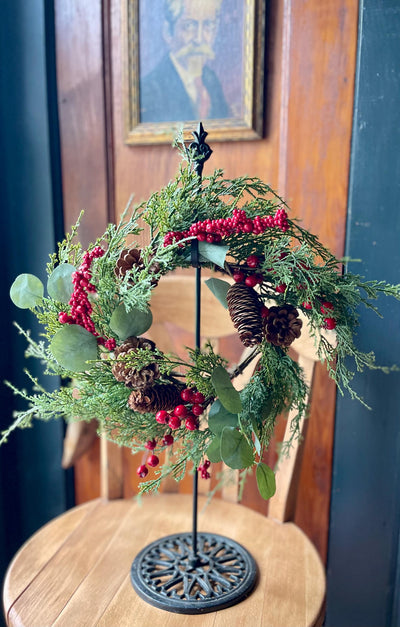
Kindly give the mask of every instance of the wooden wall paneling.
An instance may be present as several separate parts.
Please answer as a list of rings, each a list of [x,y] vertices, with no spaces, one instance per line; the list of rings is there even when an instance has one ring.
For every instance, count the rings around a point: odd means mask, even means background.
[[[287,140],[284,193],[296,216],[301,218],[305,227],[318,234],[322,242],[338,256],[342,256],[344,249],[354,90],[358,17],[358,3],[353,0],[340,0],[324,3],[310,0],[306,2],[292,1],[290,8],[290,69]],[[331,489],[331,472],[335,403],[335,389],[323,366],[319,364],[317,370],[318,384],[315,389],[298,500],[298,506],[295,520],[314,541],[324,559],[327,554],[327,532],[329,520],[329,497]]]
[[[74,224],[81,210],[86,210],[79,230],[80,241],[84,247],[104,231],[109,220],[108,194],[109,180],[106,146],[107,134],[104,94],[103,25],[101,3],[92,1],[83,3],[78,0],[55,0],[56,55],[63,193],[64,223],[66,232]],[[78,504],[100,495],[99,447],[98,442],[75,465],[75,499]]]
[[[104,99],[103,34],[101,3],[91,1],[83,3],[78,0],[55,0],[55,6],[58,100],[60,124],[64,214],[64,221],[66,229],[74,222],[82,209],[86,211],[79,232],[82,244],[86,245],[103,232],[108,222],[106,140],[106,123]]]

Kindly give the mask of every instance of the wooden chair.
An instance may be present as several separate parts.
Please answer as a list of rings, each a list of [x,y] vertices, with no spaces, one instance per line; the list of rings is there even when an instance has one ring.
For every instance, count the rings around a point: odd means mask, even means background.
[[[251,627],[263,626],[294,627],[321,625],[324,617],[325,583],[324,567],[314,546],[301,530],[290,521],[293,515],[301,454],[301,445],[293,447],[292,454],[281,462],[277,475],[277,492],[270,502],[268,518],[226,498],[216,498],[204,509],[205,497],[199,496],[199,530],[228,536],[245,546],[258,563],[259,578],[255,589],[247,599],[229,608],[215,612],[190,616],[163,611],[144,602],[135,592],[130,582],[131,563],[140,550],[151,542],[172,533],[190,531],[192,522],[192,496],[187,494],[169,493],[143,497],[141,505],[136,499],[110,498],[120,494],[122,467],[120,449],[104,441],[102,445],[102,480],[104,497],[74,508],[45,525],[19,550],[9,567],[5,580],[3,599],[7,625],[22,627],[148,627],[152,626]],[[194,312],[191,303],[192,278],[170,276],[161,281],[155,292],[152,307],[156,323],[152,328],[152,336],[160,347],[166,335],[165,321],[173,319],[185,328],[193,329]],[[231,334],[233,330],[229,316],[217,303],[207,288],[202,289],[202,335],[217,338]],[[294,345],[307,380],[311,386],[316,355],[313,342],[304,324],[301,337]],[[178,315],[173,303],[174,290],[187,294],[184,312],[180,304]],[[222,496],[232,499],[232,489]],[[240,386],[248,374],[244,372]]]

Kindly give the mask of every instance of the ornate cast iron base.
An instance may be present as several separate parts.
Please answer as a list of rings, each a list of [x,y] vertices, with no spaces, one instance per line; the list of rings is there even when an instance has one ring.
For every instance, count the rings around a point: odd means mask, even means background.
[[[238,603],[246,598],[252,591],[256,583],[257,575],[257,568],[254,560],[244,547],[232,540],[216,534],[199,533],[197,540],[197,557],[193,556],[191,532],[171,535],[160,539],[144,548],[134,560],[131,569],[131,581],[134,588],[141,598],[153,606],[172,612],[186,614],[196,614],[209,612],[228,607]]]

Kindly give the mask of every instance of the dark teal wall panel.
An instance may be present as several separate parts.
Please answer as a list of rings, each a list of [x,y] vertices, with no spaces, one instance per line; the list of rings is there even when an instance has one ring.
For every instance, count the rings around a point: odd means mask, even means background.
[[[43,273],[49,254],[54,248],[62,220],[60,201],[59,177],[54,175],[60,165],[57,150],[56,100],[54,90],[54,51],[46,44],[48,27],[52,28],[52,4],[39,0],[4,0],[1,4],[0,35],[0,153],[1,157],[0,180],[1,250],[2,270],[0,274],[1,304],[0,367],[0,430],[12,423],[12,411],[21,404],[2,383],[6,378],[18,386],[28,387],[29,383],[21,372],[27,365],[34,374],[40,374],[40,366],[24,359],[25,343],[11,323],[16,319],[24,328],[32,328],[35,336],[39,333],[32,314],[14,307],[8,297],[10,284],[18,273],[31,272],[44,278]],[[47,424],[37,422],[32,429],[15,433],[10,437],[9,443],[0,449],[0,576],[15,551],[30,534],[52,517],[64,511],[67,505],[67,477],[60,467],[63,432],[63,426],[59,421]],[[54,378],[40,379],[48,387],[58,383]]]
[[[400,376],[398,372],[385,375],[377,372],[369,372],[355,377],[356,389],[371,407],[372,412],[346,397],[338,397],[336,424],[328,569],[328,608],[326,624],[331,627],[384,627],[397,624],[392,616],[395,589],[400,507]],[[361,0],[360,5],[360,22],[350,178],[346,254],[363,262],[350,264],[350,269],[368,278],[400,283],[400,2],[392,0]],[[357,342],[364,350],[374,350],[378,364],[400,364],[400,303],[389,299],[381,299],[378,305],[384,317],[382,321],[371,312],[363,312]]]

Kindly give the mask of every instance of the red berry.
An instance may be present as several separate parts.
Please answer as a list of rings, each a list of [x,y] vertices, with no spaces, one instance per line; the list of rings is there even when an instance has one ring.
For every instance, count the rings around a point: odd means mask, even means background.
[[[261,311],[261,317],[265,318],[268,317],[269,313],[269,308],[265,307],[267,306],[262,306]]]
[[[199,234],[198,232],[197,239],[199,241],[206,241],[207,237],[206,233],[202,232],[200,232]]]
[[[153,450],[156,448],[157,444],[155,439],[151,440],[148,440],[145,444],[145,448],[149,450]]]
[[[193,390],[187,388],[183,390],[180,395],[183,401],[187,402],[191,402],[193,400],[194,394]]]
[[[173,436],[171,434],[167,434],[163,436],[162,442],[164,446],[169,446],[173,444],[174,440]]]
[[[185,425],[186,429],[191,430],[197,430],[198,428],[198,422],[195,416],[191,415],[190,415],[186,418]]]
[[[179,417],[183,417],[187,415],[188,411],[187,407],[184,405],[178,405],[173,411],[174,415]]]
[[[148,467],[147,469],[146,465],[140,465],[137,469],[137,471],[136,471],[139,477],[143,478],[147,476],[148,472]]]
[[[105,343],[105,348],[106,348],[111,351],[113,351],[114,350],[116,346],[116,342],[114,338],[109,338]]]
[[[328,314],[332,312],[334,308],[333,304],[329,302],[323,302],[321,305],[320,310],[322,314]]]
[[[165,424],[168,422],[169,416],[168,412],[164,410],[161,410],[157,412],[155,416],[156,421],[161,424]]]
[[[205,401],[205,396],[200,392],[195,392],[193,395],[193,403],[201,404],[202,403]]]
[[[199,404],[194,404],[192,407],[192,412],[195,416],[199,416],[204,412],[204,408]]]
[[[206,470],[207,469],[210,467],[211,463],[208,459],[206,459],[203,464],[203,466]]]
[[[324,321],[324,327],[329,330],[333,330],[336,326],[336,320],[332,318],[325,318]]]
[[[275,287],[275,291],[279,293],[284,293],[287,287],[287,285],[283,283]]]
[[[312,304],[309,302],[304,301],[302,304],[302,305],[305,309],[310,310],[312,309]]]
[[[245,275],[242,271],[238,271],[233,274],[233,278],[236,283],[240,283],[244,281],[245,279]]]
[[[151,467],[155,467],[159,464],[159,460],[158,456],[154,455],[150,455],[147,459],[147,464]]]
[[[258,284],[258,280],[256,276],[255,275],[251,275],[245,278],[245,284],[250,287],[254,287]]]
[[[174,415],[173,415],[169,418],[168,423],[169,427],[174,430],[179,428],[181,424],[181,422],[180,418]]]
[[[258,267],[259,263],[259,258],[255,255],[251,255],[247,258],[246,262],[249,267],[254,268]]]

